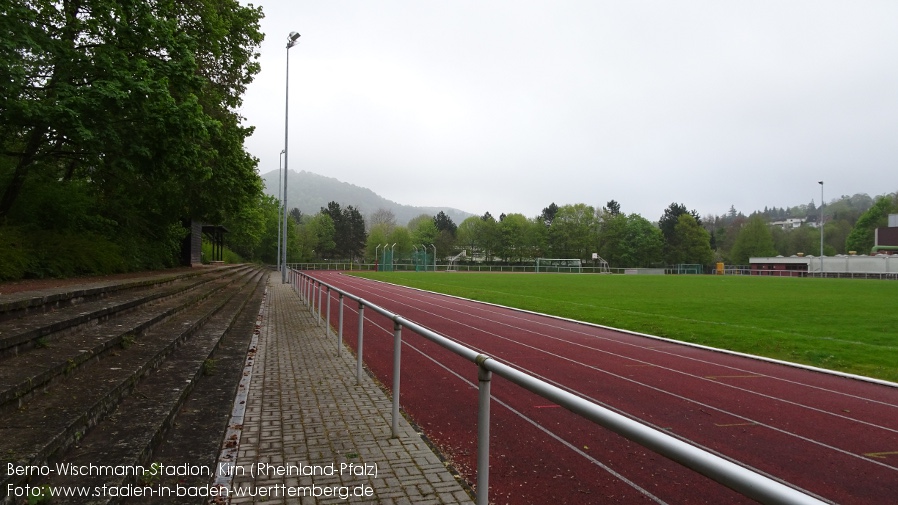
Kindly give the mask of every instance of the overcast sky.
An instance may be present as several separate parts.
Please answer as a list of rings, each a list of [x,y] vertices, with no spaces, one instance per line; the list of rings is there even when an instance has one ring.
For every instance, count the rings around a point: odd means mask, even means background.
[[[549,204],[585,203],[599,207],[614,198],[624,210],[656,221],[672,201],[704,214],[724,214],[733,204],[740,212],[820,201],[820,180],[825,181],[824,199],[859,193],[875,195],[898,191],[898,0],[653,1],[255,0],[264,10],[261,72],[249,89],[241,113],[256,130],[246,147],[260,162],[260,173],[277,170],[284,139],[286,43],[290,31],[301,33],[300,43],[290,50],[289,169],[313,172],[365,187],[401,204],[453,207],[476,214],[520,213],[532,218]]]

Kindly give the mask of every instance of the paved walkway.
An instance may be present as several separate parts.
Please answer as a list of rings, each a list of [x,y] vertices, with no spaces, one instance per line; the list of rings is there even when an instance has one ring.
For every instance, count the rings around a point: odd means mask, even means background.
[[[341,356],[336,355],[336,337],[324,338],[324,330],[288,286],[282,284],[277,274],[268,281],[268,293],[262,307],[255,354],[242,423],[242,430],[229,433],[228,439],[236,451],[236,462],[233,468],[233,486],[257,494],[253,497],[231,497],[231,503],[297,504],[317,503],[414,504],[418,505],[472,503],[470,497],[428,446],[403,417],[398,438],[391,438],[391,402],[367,375],[361,385],[355,384],[355,358],[345,348]]]

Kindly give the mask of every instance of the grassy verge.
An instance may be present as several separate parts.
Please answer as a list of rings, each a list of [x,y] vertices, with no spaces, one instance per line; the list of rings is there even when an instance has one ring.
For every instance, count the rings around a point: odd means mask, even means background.
[[[894,308],[898,284],[890,281],[864,280],[710,276],[625,276],[530,274],[362,272],[356,275],[438,292],[716,347],[898,382],[898,312]]]

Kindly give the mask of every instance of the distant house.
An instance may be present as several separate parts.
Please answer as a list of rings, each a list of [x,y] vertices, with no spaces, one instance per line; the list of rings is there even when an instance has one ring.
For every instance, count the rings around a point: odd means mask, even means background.
[[[775,221],[770,223],[771,226],[777,226],[783,229],[788,229],[797,228],[801,226],[806,222],[806,219],[800,218],[790,218],[780,221]]]

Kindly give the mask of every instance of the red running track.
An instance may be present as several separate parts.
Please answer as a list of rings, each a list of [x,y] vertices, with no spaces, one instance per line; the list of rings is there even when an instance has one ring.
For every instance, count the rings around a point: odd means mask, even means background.
[[[604,406],[798,488],[824,500],[845,504],[898,503],[898,388],[721,353],[635,335],[328,272],[312,272],[313,276],[504,362]],[[749,500],[712,481],[494,376],[491,441],[490,501],[497,504],[552,503],[745,503]],[[476,482],[477,367],[406,329],[403,338],[400,402],[404,410],[438,446],[469,482]],[[366,310],[364,362],[383,384],[392,385],[392,322]],[[357,303],[347,301],[344,316],[344,341],[356,347]],[[331,325],[337,325],[339,306],[335,293],[331,306]]]

